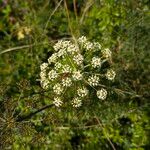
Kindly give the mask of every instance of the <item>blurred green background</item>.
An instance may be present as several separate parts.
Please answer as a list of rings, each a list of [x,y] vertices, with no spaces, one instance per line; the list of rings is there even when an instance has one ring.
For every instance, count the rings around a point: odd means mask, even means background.
[[[149,107],[150,87],[149,85],[150,73],[150,1],[148,0],[55,0],[0,0],[0,149],[27,150],[62,150],[71,149],[75,150],[79,149],[92,150],[96,149],[101,150],[150,150],[150,126],[149,121],[150,111]],[[113,53],[113,60],[117,75],[115,83],[111,86],[118,88],[117,94],[113,94],[108,101],[90,107],[83,107],[77,110],[65,109],[58,110],[52,107],[38,113],[27,120],[19,121],[16,118],[32,113],[42,107],[51,103],[50,95],[46,94],[40,86],[39,81],[40,64],[48,58],[52,53],[52,46],[58,39],[67,38],[78,37],[84,35],[90,39],[100,42],[103,46],[109,47]]]

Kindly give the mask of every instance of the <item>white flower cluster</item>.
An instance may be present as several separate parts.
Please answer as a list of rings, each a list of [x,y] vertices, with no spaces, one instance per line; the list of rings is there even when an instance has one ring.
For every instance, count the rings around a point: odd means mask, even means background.
[[[97,86],[99,82],[99,77],[97,75],[93,75],[89,77],[88,80],[89,84],[92,86]]]
[[[67,49],[67,52],[73,55],[79,51],[79,50],[78,46],[77,46],[73,44],[72,45],[70,44]]]
[[[76,107],[80,107],[82,104],[82,100],[77,97],[75,97],[72,101],[72,106],[78,108]]]
[[[63,91],[63,86],[62,88],[61,84],[58,83],[54,85],[53,88],[54,93],[58,94],[59,96]]]
[[[87,96],[88,92],[88,91],[84,86],[83,88],[79,88],[77,91],[79,97],[83,97]]]
[[[63,41],[65,40],[59,40],[54,46],[53,45],[54,49],[56,52],[61,50],[66,49],[71,45],[72,45],[70,41],[67,40]]]
[[[109,69],[108,71],[107,69],[106,78],[109,80],[114,80],[114,79],[116,75],[115,71],[111,69]]]
[[[55,63],[58,57],[55,52],[53,55],[52,53],[52,56],[48,58],[48,62],[49,64],[54,63]]]
[[[63,68],[62,71],[62,73],[71,73],[72,72],[72,68],[68,65],[65,65],[61,68]]]
[[[94,44],[91,42],[87,41],[84,45],[84,48],[87,50],[92,50],[94,48]]]
[[[73,80],[78,81],[78,80],[82,80],[83,76],[80,71],[75,71],[75,73],[74,71],[72,76]]]
[[[81,46],[87,51],[92,50],[94,47],[94,43],[87,40],[88,39],[84,36],[83,36],[79,38],[78,41]]]
[[[61,69],[62,65],[61,63],[57,62],[56,62],[55,66],[55,70],[59,71],[57,70]]]
[[[43,81],[41,78],[41,84],[42,88],[47,89],[48,89],[49,85],[49,83],[50,83],[48,79],[44,79]]]
[[[54,50],[57,51],[59,51],[62,47],[64,45],[62,40],[59,40],[54,46]]]
[[[65,87],[70,87],[72,84],[72,80],[68,77],[64,79],[62,79],[62,85]]]
[[[105,49],[103,49],[102,52],[103,57],[107,58],[111,58],[112,52],[107,48]]]
[[[82,36],[78,38],[79,45],[80,43],[81,45],[86,43],[88,41],[86,37],[84,36]]]
[[[46,78],[46,71],[44,70],[40,72],[40,76],[42,80],[45,80]]]
[[[41,64],[40,68],[42,71],[46,69],[48,67],[48,63],[44,63],[42,64]]]
[[[92,60],[91,65],[92,63],[93,68],[100,67],[101,67],[101,58],[93,57]]]
[[[59,97],[55,97],[53,103],[54,105],[58,107],[62,106],[63,102],[62,101]]]
[[[97,97],[102,100],[105,100],[107,96],[107,92],[103,87],[102,89],[97,91]]]
[[[40,79],[41,85],[43,89],[52,91],[54,96],[53,104],[57,107],[63,106],[64,103],[68,102],[71,96],[71,102],[72,106],[76,108],[81,106],[85,102],[86,97],[90,97],[91,92],[90,91],[91,89],[96,90],[97,94],[97,98],[102,100],[106,99],[107,95],[107,90],[103,88],[99,90],[101,83],[99,82],[103,80],[102,76],[108,80],[114,80],[116,74],[113,69],[106,68],[102,71],[104,62],[108,61],[111,57],[112,52],[108,49],[103,49],[101,45],[97,42],[92,42],[88,40],[85,36],[81,36],[83,37],[78,38],[76,42],[71,41],[67,40],[59,40],[53,47],[55,52],[48,58],[47,63],[41,64],[40,68],[41,70],[40,75]],[[65,95],[65,98],[62,96]]]
[[[46,69],[47,71],[48,63],[44,63],[40,65],[41,73],[40,71],[40,75],[41,81],[40,79],[41,85],[44,89],[47,89],[49,86],[49,80],[47,78]]]
[[[82,47],[87,51],[93,50],[94,51],[101,50],[101,46],[102,47],[100,43],[96,42],[92,42],[88,41],[86,37],[85,36],[81,36],[78,40],[78,41],[81,46]]]
[[[55,70],[51,70],[51,72],[50,70],[48,74],[49,80],[51,80],[52,81],[58,77],[58,75],[56,71]]]
[[[83,63],[83,59],[84,59],[82,55],[81,54],[77,54],[77,55],[73,57],[74,62],[78,65],[81,65]]]

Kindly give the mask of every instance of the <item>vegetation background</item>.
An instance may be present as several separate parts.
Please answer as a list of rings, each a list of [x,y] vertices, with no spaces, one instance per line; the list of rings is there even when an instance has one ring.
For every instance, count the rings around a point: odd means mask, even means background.
[[[90,150],[94,149],[107,150],[146,150],[150,149],[150,122],[149,118],[150,114],[149,104],[150,90],[149,82],[150,76],[150,60],[149,56],[150,52],[150,1],[148,0],[50,0],[0,0],[0,149],[25,150],[46,150],[81,149]],[[51,105],[51,97],[40,87],[39,80],[40,64],[48,58],[52,53],[52,45],[58,40],[63,38],[68,39],[81,36],[84,35],[91,39],[99,42],[104,46],[109,47],[113,53],[113,61],[117,73],[116,80],[111,86],[116,88],[116,93],[107,100],[101,103],[95,104],[89,107],[82,107],[79,109],[57,109]]]

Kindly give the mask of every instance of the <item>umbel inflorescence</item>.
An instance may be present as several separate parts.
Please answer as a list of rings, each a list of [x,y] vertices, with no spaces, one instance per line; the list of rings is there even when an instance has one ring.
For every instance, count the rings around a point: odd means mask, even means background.
[[[109,80],[113,81],[115,77],[116,73],[110,66],[106,67],[102,67],[105,63],[110,61],[112,53],[109,49],[105,48],[105,49],[97,42],[90,42],[84,35],[75,41],[64,40],[60,40],[53,46],[54,52],[48,59],[47,63],[41,64],[40,80],[42,88],[46,90],[51,91],[51,95],[53,96],[53,103],[58,107],[65,105],[71,105],[76,108],[81,106],[91,94],[95,93],[96,97],[101,100],[106,100],[108,92],[107,91],[107,86],[101,83],[102,80]]]

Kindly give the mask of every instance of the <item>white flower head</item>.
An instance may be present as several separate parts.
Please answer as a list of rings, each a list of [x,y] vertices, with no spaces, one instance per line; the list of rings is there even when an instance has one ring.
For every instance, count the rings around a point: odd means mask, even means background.
[[[48,66],[48,63],[42,63],[40,66],[41,71],[45,70]]]
[[[82,36],[78,38],[79,45],[80,44],[85,44],[87,42],[87,38],[84,36]]]
[[[102,100],[105,100],[107,96],[107,92],[103,87],[102,89],[97,91],[97,97]]]
[[[59,50],[57,54],[58,57],[61,57],[62,55],[63,59],[66,53],[67,53],[66,49],[63,48]]]
[[[93,68],[100,67],[101,67],[101,58],[95,57],[93,57],[91,63]]]
[[[79,51],[79,49],[76,45],[72,44],[70,44],[67,49],[67,51],[68,53],[73,55]]]
[[[97,86],[99,82],[99,77],[97,75],[93,75],[89,77],[88,80],[89,84],[92,86]]]
[[[58,62],[56,62],[55,65],[55,70],[59,70],[62,66],[62,64]]]
[[[78,81],[78,80],[82,80],[83,76],[80,71],[75,71],[75,73],[74,71],[72,76],[73,80]]]
[[[64,50],[71,44],[70,41],[59,40],[53,47],[56,52],[60,51],[60,50],[64,49]]]
[[[62,47],[63,40],[62,42],[62,40],[59,40],[53,47],[55,51],[59,51]]]
[[[50,83],[48,79],[45,79],[40,81],[42,89],[43,88],[44,89],[48,89],[49,87],[49,83]]]
[[[63,102],[62,101],[59,97],[55,97],[53,103],[56,107],[58,107],[62,106]]]
[[[75,97],[72,101],[72,106],[76,108],[80,107],[82,104],[81,98],[80,100],[77,96],[76,99]]]
[[[88,95],[88,90],[84,87],[80,88],[77,90],[78,97],[79,96],[80,97],[84,97]]]
[[[48,74],[49,80],[51,80],[52,81],[58,77],[58,75],[56,71],[55,70],[51,70],[51,72],[50,70]]]
[[[63,73],[71,73],[72,72],[72,68],[68,65],[63,65],[62,72]]]
[[[103,57],[107,58],[111,58],[112,52],[107,48],[105,49],[103,49],[102,52]]]
[[[44,78],[45,81],[46,77],[46,71],[44,70],[43,69],[40,73],[40,77],[43,81]]]
[[[69,40],[66,40],[62,42],[62,49],[67,49],[67,46],[68,48],[71,44],[71,42]]]
[[[62,80],[62,85],[65,87],[70,87],[72,84],[72,80],[68,77],[63,79]]]
[[[81,54],[77,54],[77,55],[73,57],[73,59],[77,65],[81,65],[83,62],[83,56]]]
[[[107,69],[106,78],[109,80],[114,80],[114,79],[116,75],[115,71],[111,69],[109,69],[108,71]]]
[[[59,96],[63,91],[63,86],[62,88],[61,84],[58,83],[54,85],[53,88],[54,93],[58,94]]]
[[[55,63],[57,59],[58,58],[57,53],[52,54],[48,59],[48,63],[50,63],[48,64]]]
[[[94,48],[94,44],[93,43],[88,41],[88,43],[87,41],[84,45],[84,48],[88,51],[93,49]]]

